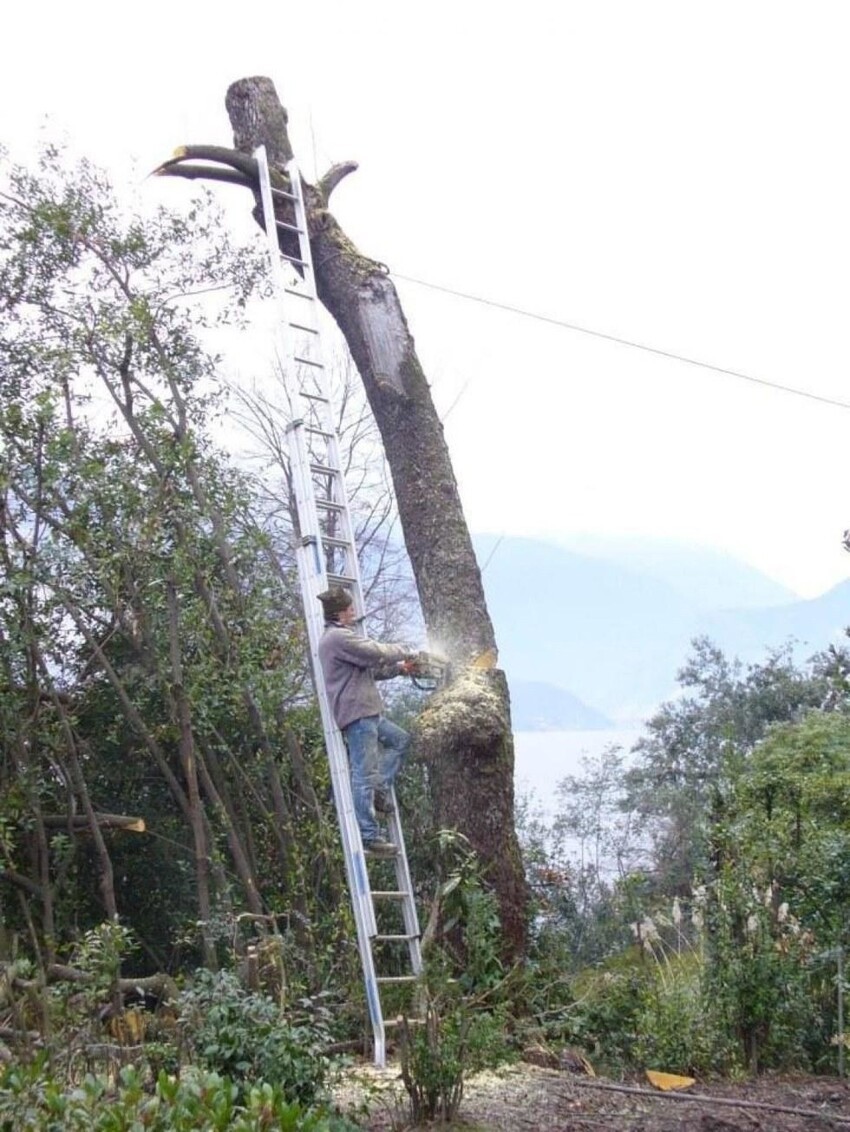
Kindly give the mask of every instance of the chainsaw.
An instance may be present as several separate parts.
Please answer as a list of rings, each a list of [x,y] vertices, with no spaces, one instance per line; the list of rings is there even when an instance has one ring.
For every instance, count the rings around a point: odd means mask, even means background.
[[[425,691],[434,691],[446,684],[450,678],[450,665],[447,659],[439,655],[425,651],[420,651],[401,662],[401,671],[410,678],[415,688]]]

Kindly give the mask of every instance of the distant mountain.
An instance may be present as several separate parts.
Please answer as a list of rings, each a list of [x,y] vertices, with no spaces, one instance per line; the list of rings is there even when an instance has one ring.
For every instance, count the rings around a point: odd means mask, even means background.
[[[730,655],[748,662],[763,660],[767,649],[781,646],[791,636],[798,640],[795,654],[800,661],[838,639],[850,621],[850,581],[811,601],[793,600],[769,604],[761,608],[723,608],[707,605],[711,592],[705,581],[709,562],[714,562],[726,580],[711,599],[723,604],[737,595],[745,604],[761,592],[768,597],[786,593],[779,585],[725,556],[680,547],[656,572],[637,568],[635,553],[624,564],[531,539],[476,536],[474,540],[503,665],[514,688],[523,683],[553,685],[621,725],[641,719],[676,691],[676,674],[688,655],[693,637],[707,634]],[[680,564],[675,584],[657,575],[671,568],[675,557]]]
[[[603,536],[584,534],[558,539],[558,545],[582,554],[610,561],[653,577],[669,585],[690,602],[706,609],[740,609],[764,607],[799,601],[799,595],[749,565],[713,548],[663,539]]]
[[[613,723],[606,716],[585,704],[571,693],[551,684],[518,680],[512,680],[510,684],[512,722],[515,730],[523,731],[572,730],[591,730],[612,729]]]
[[[850,581],[845,581],[817,598],[761,609],[717,611],[706,620],[706,633],[727,651],[745,660],[752,660],[770,650],[792,640],[796,658],[803,660],[832,643],[848,643],[844,631],[850,624]]]
[[[582,701],[618,721],[639,719],[675,687],[675,674],[685,656],[698,608],[666,583],[611,562],[578,554],[544,542],[518,538],[497,539],[486,535],[473,539],[480,562],[484,564],[483,581],[500,651],[500,659],[510,679],[548,683],[569,691]]]

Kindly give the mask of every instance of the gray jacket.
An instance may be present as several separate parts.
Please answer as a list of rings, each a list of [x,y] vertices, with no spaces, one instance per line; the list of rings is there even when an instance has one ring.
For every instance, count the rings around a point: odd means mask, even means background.
[[[383,705],[374,680],[399,675],[395,664],[409,655],[409,651],[400,645],[382,644],[360,636],[352,629],[335,623],[328,623],[319,643],[319,656],[323,672],[325,685],[335,721],[340,729],[361,718],[382,713]]]

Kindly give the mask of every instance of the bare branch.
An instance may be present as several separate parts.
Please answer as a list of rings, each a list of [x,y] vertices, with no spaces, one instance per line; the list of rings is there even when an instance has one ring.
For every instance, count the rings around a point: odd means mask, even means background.
[[[186,176],[185,169],[200,170],[193,175],[218,180],[227,180],[253,187],[257,186],[259,174],[256,160],[249,154],[228,147],[202,144],[193,144],[178,147],[170,158],[165,161],[153,171],[153,175],[171,175]],[[207,166],[185,166],[185,161],[203,161],[215,164]],[[241,175],[241,181],[236,181],[236,174]],[[229,174],[226,176],[216,176],[216,174]],[[226,166],[221,170],[216,166]]]
[[[340,182],[347,176],[359,168],[357,161],[346,161],[332,166],[319,181],[316,188],[322,200],[327,204],[331,194]]]

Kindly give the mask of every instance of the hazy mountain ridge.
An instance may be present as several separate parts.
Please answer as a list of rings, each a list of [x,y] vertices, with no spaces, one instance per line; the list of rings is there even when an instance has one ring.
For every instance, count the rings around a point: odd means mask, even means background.
[[[569,692],[552,684],[530,681],[510,680],[512,724],[515,730],[526,731],[606,730],[614,726],[610,719],[584,703]]]
[[[792,638],[796,657],[805,657],[822,650],[832,643],[847,642],[844,630],[850,623],[850,580],[840,584],[816,598],[760,609],[728,610],[715,612],[708,620],[707,632],[721,644],[727,640],[736,642],[736,649],[742,653],[773,648]]]
[[[712,547],[681,543],[674,540],[608,536],[576,535],[558,541],[557,545],[585,555],[604,559],[645,573],[669,584],[690,602],[709,610],[758,608],[800,601],[800,596],[754,567]]]
[[[474,541],[483,570],[484,585],[500,648],[501,661],[511,681],[515,716],[533,721],[542,714],[528,685],[545,685],[568,692],[588,708],[622,723],[640,719],[676,690],[676,673],[686,659],[693,637],[707,634],[729,655],[750,663],[764,658],[769,649],[780,647],[791,637],[796,639],[795,654],[799,661],[843,638],[843,628],[850,623],[850,580],[814,599],[769,601],[791,592],[747,566],[714,551],[703,554],[702,548],[676,547],[677,585],[636,568],[634,562],[652,558],[631,553],[625,566],[608,557],[598,558],[539,540],[477,536]],[[706,570],[722,572],[714,585],[715,599],[728,607],[706,608]],[[688,560],[697,579],[695,597],[688,599]],[[769,599],[763,608],[746,605],[759,592]],[[733,608],[742,591],[746,608]]]

